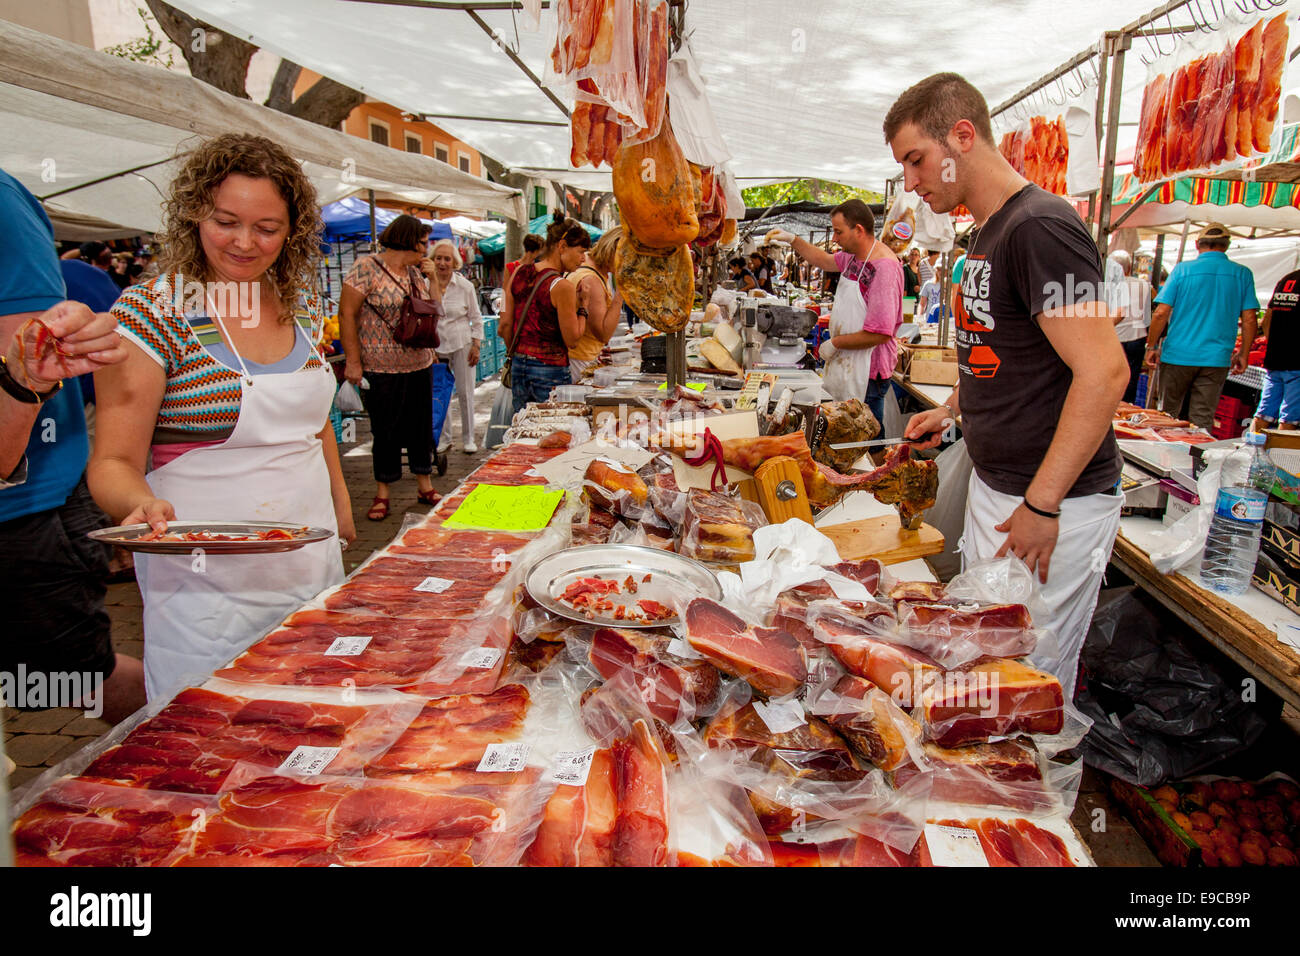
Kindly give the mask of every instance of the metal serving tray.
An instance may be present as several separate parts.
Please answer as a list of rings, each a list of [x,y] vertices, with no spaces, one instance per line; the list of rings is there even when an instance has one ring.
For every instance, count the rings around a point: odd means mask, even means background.
[[[237,536],[255,536],[260,532],[279,529],[295,535],[288,539],[261,540],[255,537],[246,537],[235,540],[175,541],[138,540],[152,531],[148,523],[102,529],[88,533],[88,537],[133,552],[156,554],[190,554],[197,548],[209,554],[259,554],[292,551],[313,543],[334,538],[336,533],[328,530],[273,522],[170,521],[166,534],[180,534],[199,532]]]

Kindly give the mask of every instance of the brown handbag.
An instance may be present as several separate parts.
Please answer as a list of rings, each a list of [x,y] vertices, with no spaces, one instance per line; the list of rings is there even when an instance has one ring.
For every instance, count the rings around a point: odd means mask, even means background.
[[[438,323],[444,315],[440,301],[418,295],[416,279],[408,274],[411,292],[406,295],[402,301],[397,322],[389,327],[397,344],[409,349],[436,349],[439,345]],[[400,288],[401,284],[376,255],[376,261],[384,271]]]

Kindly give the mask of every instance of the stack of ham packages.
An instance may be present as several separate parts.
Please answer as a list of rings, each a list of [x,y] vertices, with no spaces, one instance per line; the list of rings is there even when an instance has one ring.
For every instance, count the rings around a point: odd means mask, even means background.
[[[511,534],[441,526],[475,483],[524,484],[541,481],[526,472],[562,451],[515,445],[496,454],[429,517],[414,522],[344,584],[323,593],[252,645],[218,675],[159,698],[100,740],[52,769],[16,796],[14,832],[20,864],[39,865],[507,865],[517,862],[531,843],[554,785],[546,768],[521,757],[530,733],[526,723],[533,696],[527,684],[501,681],[519,581],[529,564],[568,539],[557,523],[542,532]]]
[[[681,542],[679,534],[684,522],[686,496],[677,486],[668,455],[657,455],[638,470],[610,458],[595,458],[588,466],[584,475],[580,506],[572,518],[571,539],[574,546],[613,543],[623,543],[652,547],[668,551],[679,551]]]

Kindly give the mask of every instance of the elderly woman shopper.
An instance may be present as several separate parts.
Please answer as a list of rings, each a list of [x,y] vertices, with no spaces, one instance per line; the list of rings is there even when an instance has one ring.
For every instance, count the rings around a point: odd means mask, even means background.
[[[577,313],[577,296],[574,284],[563,276],[578,267],[591,243],[590,237],[579,223],[557,213],[548,229],[545,243],[536,262],[517,267],[507,287],[500,317],[499,332],[511,357],[511,386],[515,413],[528,403],[545,401],[554,387],[571,384],[568,349],[578,342],[586,328],[586,320]]]
[[[478,303],[477,291],[469,280],[457,271],[463,267],[463,258],[454,243],[447,239],[440,239],[433,245],[429,259],[422,260],[421,269],[429,281],[436,297],[441,299],[444,316],[438,323],[439,341],[437,352],[440,359],[450,365],[456,382],[456,393],[461,415],[462,448],[465,453],[477,452],[474,419],[474,370],[478,362],[484,334],[484,327]],[[440,453],[451,446],[450,428],[444,428],[439,446]]]
[[[406,448],[409,470],[416,476],[419,502],[432,505],[441,498],[432,487],[432,388],[429,369],[434,360],[432,349],[403,347],[392,334],[399,320],[404,300],[409,296],[431,298],[427,283],[418,266],[425,258],[427,230],[416,217],[401,214],[379,235],[380,253],[358,260],[345,278],[340,303],[340,335],[346,357],[345,377],[355,385],[364,377],[370,388],[360,390],[371,422],[373,474],[378,487],[366,518],[378,522],[389,516],[391,485],[402,478],[402,449]]]
[[[206,142],[184,157],[165,206],[159,278],[126,289],[113,309],[129,354],[123,363],[97,371],[98,424],[88,478],[96,502],[120,525],[145,522],[162,531],[169,521],[271,521],[333,530],[346,545],[356,534],[329,415],[336,383],[313,344],[323,319],[316,283],[321,223],[316,192],[296,161],[281,146],[257,135],[227,134]],[[263,555],[136,555],[135,567],[144,603],[144,658],[147,693],[154,698],[185,679],[200,678],[234,657],[249,642],[317,593],[344,579],[339,541],[330,539],[291,552]]]
[[[605,233],[583,258],[581,265],[567,276],[577,291],[577,314],[585,320],[585,329],[579,341],[569,348],[569,362],[572,381],[576,384],[595,361],[616,330],[623,303],[620,292],[610,293],[609,284],[614,265],[614,255],[621,233],[621,227],[614,227]]]

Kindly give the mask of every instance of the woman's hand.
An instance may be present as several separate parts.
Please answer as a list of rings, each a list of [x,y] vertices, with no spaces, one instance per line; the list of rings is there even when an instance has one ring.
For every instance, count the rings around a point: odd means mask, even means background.
[[[170,502],[163,499],[153,498],[145,501],[135,507],[122,521],[122,525],[148,523],[154,531],[166,532],[168,522],[176,519],[174,508]]]
[[[481,344],[480,340],[472,340],[469,350],[468,359],[469,366],[476,366],[478,363],[481,349],[480,348]]]
[[[357,534],[349,500],[345,508],[336,508],[336,516],[338,528],[338,536],[345,550],[356,540]]]
[[[359,359],[346,359],[344,374],[347,381],[355,386],[359,385],[362,379],[364,373],[362,364]]]
[[[433,261],[428,258],[422,258],[418,264],[419,269],[424,276],[431,279],[435,277],[436,271],[436,267]]]

